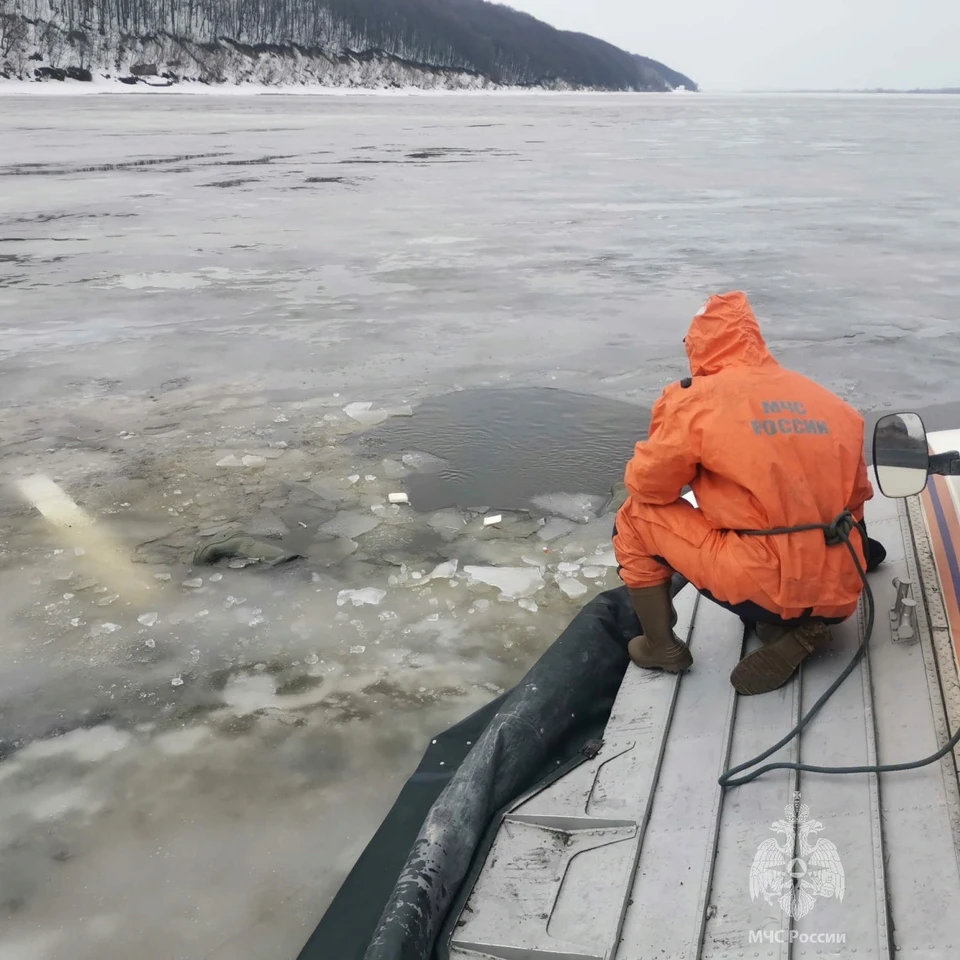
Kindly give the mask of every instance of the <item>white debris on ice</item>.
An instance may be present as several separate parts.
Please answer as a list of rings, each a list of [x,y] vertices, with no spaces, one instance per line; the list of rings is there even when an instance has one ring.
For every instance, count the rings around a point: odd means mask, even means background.
[[[366,587],[368,588],[351,589],[341,590],[338,594],[336,602],[338,606],[343,606],[349,602],[355,606],[370,605],[377,605],[386,597],[386,591],[378,588]]]
[[[517,567],[495,567],[465,566],[464,571],[472,581],[487,584],[501,590],[500,599],[515,599],[532,596],[546,585],[539,568]]]
[[[533,600],[526,598],[521,598],[518,602],[518,606],[532,613],[537,613],[539,609],[538,604]]]
[[[493,515],[484,518],[483,523],[484,527],[490,526],[502,523],[503,519],[502,515]]]
[[[388,499],[391,504],[406,504],[410,502],[407,494],[402,492],[397,492],[388,494]]]

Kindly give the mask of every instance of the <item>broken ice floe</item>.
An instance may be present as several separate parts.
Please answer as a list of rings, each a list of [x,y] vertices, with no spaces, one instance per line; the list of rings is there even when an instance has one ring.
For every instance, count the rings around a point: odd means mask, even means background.
[[[386,597],[386,591],[378,588],[366,587],[368,588],[351,589],[341,590],[338,594],[336,602],[338,606],[343,606],[349,602],[354,606],[371,605],[377,605]]]
[[[320,531],[348,539],[360,536],[371,531],[377,527],[381,521],[378,517],[356,512],[344,511],[320,527]]]
[[[515,599],[532,596],[546,585],[539,568],[521,567],[495,567],[465,566],[464,571],[472,582],[483,583],[500,589],[500,599]]]
[[[427,453],[419,451],[404,453],[401,459],[403,464],[410,468],[419,472],[438,472],[448,466],[447,461]]]
[[[149,627],[154,625],[158,619],[158,613],[154,612],[148,612],[138,616],[138,621],[141,625]]]
[[[536,533],[537,537],[546,542],[550,542],[570,532],[575,526],[574,522],[565,518],[555,517],[547,521]]]
[[[383,410],[373,409],[373,404],[370,402],[355,402],[349,404],[343,408],[343,412],[349,417],[364,426],[374,426],[384,421],[388,418],[388,414]]]
[[[550,514],[580,523],[585,523],[595,518],[598,512],[602,508],[606,501],[604,497],[581,494],[554,493],[534,497],[531,501],[534,505]]]
[[[557,585],[564,594],[571,599],[576,599],[583,596],[588,590],[587,586],[575,579],[571,578],[561,578],[557,580]]]
[[[406,504],[410,502],[407,494],[402,492],[397,492],[388,494],[388,499],[391,504]]]

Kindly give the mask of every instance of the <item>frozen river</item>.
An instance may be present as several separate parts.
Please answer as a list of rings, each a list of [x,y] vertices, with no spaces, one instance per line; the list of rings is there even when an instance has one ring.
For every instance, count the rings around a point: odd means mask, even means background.
[[[692,314],[712,291],[740,286],[751,294],[776,356],[868,411],[958,401],[960,98],[942,97],[481,96],[477,97],[123,96],[0,98],[0,957],[4,960],[262,960],[295,956],[421,754],[427,738],[511,685],[589,596],[616,583],[606,499],[661,387],[685,374],[681,341]],[[193,566],[195,548],[233,530],[268,538],[306,556],[277,569]],[[18,477],[51,476],[94,521],[71,532],[48,525],[17,492]],[[405,491],[413,506],[388,503]]]

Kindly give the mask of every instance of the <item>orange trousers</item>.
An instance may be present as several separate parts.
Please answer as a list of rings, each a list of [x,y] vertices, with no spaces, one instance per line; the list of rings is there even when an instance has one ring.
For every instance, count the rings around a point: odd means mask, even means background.
[[[706,591],[715,599],[725,604],[753,603],[778,617],[789,619],[805,615],[833,619],[846,619],[856,610],[856,603],[841,607],[819,607],[809,611],[787,611],[746,575],[744,569],[751,561],[740,538],[710,526],[698,509],[683,499],[667,505],[640,504],[629,498],[618,513],[613,544],[623,581],[629,588],[644,588],[667,582],[674,571],[681,574],[699,590]]]

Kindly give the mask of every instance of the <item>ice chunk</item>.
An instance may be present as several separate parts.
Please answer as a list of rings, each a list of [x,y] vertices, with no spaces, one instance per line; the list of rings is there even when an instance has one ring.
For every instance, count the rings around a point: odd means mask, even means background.
[[[391,407],[386,409],[387,415],[393,417],[412,417],[414,414],[413,408],[408,405],[399,405],[401,406]]]
[[[436,512],[427,517],[427,524],[446,539],[452,539],[463,530],[466,523],[458,508],[448,508]]]
[[[562,578],[557,580],[557,584],[563,593],[569,598],[574,599],[581,597],[586,593],[588,588],[578,580],[570,578]]]
[[[375,516],[383,518],[390,516],[397,516],[400,512],[400,507],[392,504],[374,504],[371,509]]]
[[[609,567],[616,567],[619,565],[614,550],[610,548],[606,550],[602,550],[602,548],[597,548],[601,551],[592,558],[591,562],[595,565]]]
[[[359,482],[361,478],[359,474],[354,474],[347,477],[347,478],[351,485],[355,485]]]
[[[250,469],[261,469],[265,467],[267,463],[267,461],[265,457],[257,455],[244,455],[241,462],[244,466]]]
[[[574,522],[570,520],[558,517],[554,517],[538,530],[536,535],[545,542],[549,542],[570,532],[575,526]]]
[[[503,515],[493,515],[484,518],[483,523],[484,527],[486,527],[501,523],[503,520]]]
[[[441,579],[449,579],[455,576],[457,572],[459,564],[458,560],[454,559],[449,561],[444,562],[436,566],[432,572],[426,578],[426,580]]]
[[[172,578],[170,574],[166,573],[158,573],[154,574],[154,578],[159,581],[163,582],[170,581]]]
[[[183,677],[179,675],[171,679],[171,686],[177,687],[184,684]]]
[[[582,568],[582,574],[589,579],[598,579],[604,576],[606,572],[604,568],[593,566],[587,566]]]
[[[500,590],[500,599],[513,599],[532,596],[546,585],[538,568],[520,567],[495,567],[465,566],[464,571],[473,581],[487,584]]]
[[[195,589],[201,588],[203,584],[202,578],[196,577],[198,578],[193,578],[183,581],[183,586],[188,588]]]
[[[366,587],[368,588],[351,589],[341,590],[337,597],[337,606],[343,606],[349,602],[354,606],[371,605],[377,605],[383,600],[386,595],[386,591],[378,588]]]
[[[149,627],[153,626],[158,621],[158,613],[154,612],[150,612],[139,615],[137,619],[141,625]]]
[[[313,653],[304,656],[304,662],[309,665],[314,665],[318,663],[319,659],[317,655]]]
[[[372,402],[355,402],[349,404],[343,408],[343,412],[349,417],[359,423],[365,426],[373,426],[382,422],[387,419],[388,415],[384,410],[374,410]]]
[[[319,531],[347,539],[361,536],[376,528],[382,522],[378,517],[356,512],[345,511],[340,513],[332,519],[321,526]]]
[[[567,575],[574,574],[578,572],[582,563],[582,560],[577,562],[561,562],[558,566],[558,572]]]
[[[526,598],[521,598],[518,602],[518,606],[532,613],[537,613],[539,609],[538,604],[533,600]]]
[[[373,482],[377,479],[376,475],[372,474],[369,474],[365,475],[364,480],[368,482]]]
[[[220,573],[215,573],[210,576],[209,579],[212,582],[218,582],[223,579],[223,575]]]
[[[401,457],[403,464],[410,468],[422,472],[439,472],[449,465],[447,461],[427,453],[418,451],[414,451],[405,454]]]
[[[350,646],[350,653],[355,655],[359,655],[364,653],[366,649],[365,645]]]
[[[403,492],[397,492],[388,494],[388,499],[391,504],[406,504],[410,502],[407,494]]]
[[[120,625],[109,622],[105,622],[93,626],[90,630],[90,637],[99,637],[113,633],[121,629]]]
[[[604,497],[585,494],[552,493],[539,496],[532,498],[531,503],[548,513],[580,523],[585,523],[594,518],[606,501]]]
[[[216,466],[224,468],[231,467],[231,468],[244,466],[241,460],[233,454],[230,454],[217,461]]]

